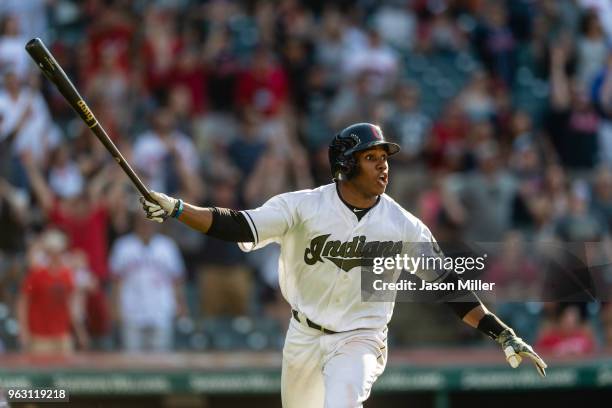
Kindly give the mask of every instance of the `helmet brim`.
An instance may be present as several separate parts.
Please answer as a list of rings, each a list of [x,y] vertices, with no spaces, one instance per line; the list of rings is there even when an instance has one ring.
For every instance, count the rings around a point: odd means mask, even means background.
[[[385,147],[389,156],[393,155],[397,153],[401,150],[399,145],[395,143],[383,140],[375,140],[377,141],[372,141],[368,143],[360,145],[348,150],[343,154],[349,155],[359,151],[367,150],[377,146],[381,146]]]

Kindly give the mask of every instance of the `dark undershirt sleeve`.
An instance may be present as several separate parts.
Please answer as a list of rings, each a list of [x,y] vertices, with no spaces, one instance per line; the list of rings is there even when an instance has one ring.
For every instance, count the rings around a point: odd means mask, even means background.
[[[480,300],[474,292],[465,290],[462,291],[457,290],[453,291],[449,291],[447,295],[448,300],[443,303],[447,304],[460,319],[462,319],[474,308],[481,305]],[[447,283],[452,283],[454,287],[458,286],[459,277],[455,272],[451,272],[441,281]],[[461,298],[461,301],[457,300]]]
[[[254,238],[250,228],[243,214],[237,211],[225,208],[211,207],[213,218],[211,226],[206,235],[226,241],[235,242],[254,242]]]

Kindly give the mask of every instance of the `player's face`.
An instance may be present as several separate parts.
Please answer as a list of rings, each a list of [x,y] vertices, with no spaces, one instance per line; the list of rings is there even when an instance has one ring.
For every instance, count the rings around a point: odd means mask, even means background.
[[[356,153],[356,158],[358,169],[357,175],[351,181],[357,189],[359,191],[368,196],[377,196],[384,193],[388,183],[388,172],[389,168],[387,160],[388,154],[385,148],[381,146]]]

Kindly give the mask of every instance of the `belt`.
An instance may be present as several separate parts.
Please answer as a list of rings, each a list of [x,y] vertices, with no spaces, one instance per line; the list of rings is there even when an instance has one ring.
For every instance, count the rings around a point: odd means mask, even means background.
[[[309,319],[305,318],[307,326],[314,329],[322,332],[326,334],[336,334],[339,332],[332,331],[321,326],[313,322]],[[299,322],[304,323],[300,320],[298,311],[292,309],[292,313],[293,317]]]

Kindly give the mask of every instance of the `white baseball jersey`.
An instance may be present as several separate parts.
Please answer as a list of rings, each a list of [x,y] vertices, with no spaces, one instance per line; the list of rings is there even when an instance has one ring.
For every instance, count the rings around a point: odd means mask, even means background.
[[[115,243],[111,252],[110,263],[112,274],[122,280],[119,302],[122,318],[130,324],[137,325],[164,325],[174,317],[176,307],[174,289],[174,281],[185,276],[185,266],[179,250],[174,241],[164,235],[155,234],[146,245],[136,234],[128,234],[118,239]]]
[[[250,226],[255,242],[238,244],[246,252],[276,242],[282,246],[279,261],[279,281],[282,293],[291,306],[313,321],[331,330],[340,332],[363,328],[383,328],[392,317],[394,302],[363,302],[361,298],[361,258],[387,257],[410,252],[412,242],[432,242],[433,238],[428,228],[417,218],[404,209],[386,194],[382,195],[378,203],[359,221],[348,206],[341,201],[334,183],[311,190],[305,190],[277,195],[257,209],[242,211]],[[426,280],[432,280],[436,277],[421,277]]]

